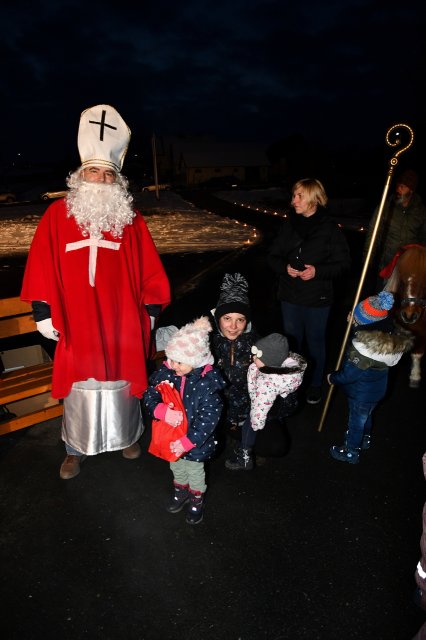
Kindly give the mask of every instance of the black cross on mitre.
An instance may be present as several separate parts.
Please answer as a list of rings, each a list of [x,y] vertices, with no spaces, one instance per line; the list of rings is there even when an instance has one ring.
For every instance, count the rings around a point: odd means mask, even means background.
[[[102,110],[101,120],[99,121],[95,121],[89,120],[89,123],[93,124],[98,125],[100,126],[99,135],[99,140],[102,141],[104,140],[104,132],[105,128],[109,128],[112,129],[117,130],[117,127],[114,126],[109,124],[105,122],[106,116],[106,110]]]

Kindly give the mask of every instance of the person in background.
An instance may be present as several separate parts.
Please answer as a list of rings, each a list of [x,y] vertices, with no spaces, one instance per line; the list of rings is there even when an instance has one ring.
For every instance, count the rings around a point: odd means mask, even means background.
[[[169,463],[174,479],[174,493],[168,509],[169,513],[177,513],[188,503],[186,522],[192,525],[199,524],[203,520],[204,496],[207,488],[205,474],[204,462],[212,457],[215,451],[214,433],[220,419],[223,405],[221,391],[225,384],[219,372],[213,366],[214,359],[210,350],[208,335],[212,328],[206,315],[176,331],[169,340],[165,348],[167,360],[159,369],[150,376],[149,385],[143,396],[143,403],[148,413],[154,420],[152,428],[155,429],[155,419],[161,419],[173,427],[179,426],[183,419],[183,411],[174,409],[170,404],[164,403],[157,385],[165,381],[171,383],[179,393],[182,400],[187,422],[187,434],[171,442],[170,449],[178,459]]]
[[[372,414],[378,403],[384,398],[387,388],[389,367],[396,366],[404,353],[411,349],[413,342],[413,335],[400,335],[395,332],[394,324],[388,314],[394,303],[393,294],[387,291],[381,291],[378,295],[369,297],[358,304],[354,310],[352,339],[344,359],[341,370],[328,374],[327,379],[330,384],[342,386],[348,399],[349,409],[348,425],[343,445],[330,447],[330,454],[334,459],[352,464],[358,464],[361,450],[369,449],[371,444]]]
[[[285,399],[296,392],[302,382],[306,365],[306,361],[296,353],[289,352],[288,341],[282,334],[273,333],[257,341],[252,348],[253,361],[248,370],[248,389],[251,403],[250,412],[243,425],[241,441],[233,456],[226,460],[225,467],[231,470],[244,470],[249,471],[254,468],[253,451],[257,431],[264,429],[267,424],[267,417],[277,398],[281,398],[281,403],[285,406]]]
[[[417,191],[418,175],[413,169],[406,169],[396,180],[395,191],[385,202],[378,230],[372,252],[372,263],[374,271],[378,273],[390,262],[400,247],[411,243],[426,244],[426,207]],[[370,244],[379,209],[378,206],[368,227],[364,248],[364,255],[366,255]],[[384,282],[380,281],[382,287]]]
[[[250,402],[247,385],[247,373],[251,360],[251,349],[258,336],[251,324],[251,313],[248,292],[248,284],[246,279],[239,273],[230,274],[226,273],[223,278],[220,289],[220,293],[216,308],[211,310],[215,330],[212,336],[212,352],[215,358],[215,363],[225,379],[226,385],[224,392],[225,398],[225,423],[227,434],[239,439],[241,428],[250,411]]]
[[[350,268],[350,256],[348,244],[343,233],[338,226],[326,213],[325,208],[328,200],[323,184],[317,179],[306,178],[296,182],[292,189],[292,203],[293,210],[283,224],[280,232],[269,248],[268,263],[273,272],[279,276],[278,289],[278,298],[281,304],[284,334],[295,343],[296,351],[305,355],[312,370],[310,377],[310,384],[305,398],[310,405],[320,403],[326,356],[326,330],[331,307],[333,302],[333,281]]]
[[[87,109],[81,114],[78,137],[81,165],[68,179],[69,192],[66,197],[51,204],[40,221],[30,248],[21,291],[21,299],[32,303],[38,330],[46,337],[57,342],[54,358],[52,396],[64,400],[62,438],[65,442],[66,456],[60,468],[60,477],[66,481],[76,476],[85,457],[108,451],[121,450],[126,459],[139,458],[141,451],[138,442],[143,430],[140,399],[147,386],[146,360],[149,354],[152,329],[156,318],[170,300],[169,282],[154,243],[142,215],[133,208],[127,180],[120,172],[130,140],[130,130],[113,106],[101,104]]]

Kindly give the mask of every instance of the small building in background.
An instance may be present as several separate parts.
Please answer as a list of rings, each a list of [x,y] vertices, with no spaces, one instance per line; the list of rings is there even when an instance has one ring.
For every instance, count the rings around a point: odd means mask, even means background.
[[[157,137],[156,146],[158,175],[176,184],[191,186],[201,185],[228,188],[233,186],[248,185],[253,186],[267,184],[269,177],[270,163],[266,154],[266,146],[257,144],[245,143],[221,143],[206,136],[185,138],[173,137],[167,138]]]

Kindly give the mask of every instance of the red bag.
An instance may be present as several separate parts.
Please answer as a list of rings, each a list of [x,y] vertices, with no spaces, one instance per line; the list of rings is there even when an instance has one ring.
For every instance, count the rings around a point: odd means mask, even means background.
[[[152,433],[151,440],[148,451],[154,455],[170,462],[176,461],[179,457],[170,451],[170,443],[176,440],[187,434],[188,423],[186,414],[180,394],[174,386],[165,380],[155,387],[162,397],[162,401],[167,404],[173,403],[173,409],[182,411],[183,415],[183,419],[181,425],[174,427],[162,420],[153,419],[152,424]]]

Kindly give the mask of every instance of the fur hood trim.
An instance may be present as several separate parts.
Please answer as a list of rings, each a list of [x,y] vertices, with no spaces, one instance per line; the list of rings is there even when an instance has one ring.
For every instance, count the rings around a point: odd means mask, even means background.
[[[352,341],[352,343],[356,350],[363,355],[379,362],[385,363],[389,366],[394,366],[399,361],[403,354],[408,352],[412,349],[414,342],[414,335],[408,332],[400,333],[388,333],[377,331],[357,331]]]

